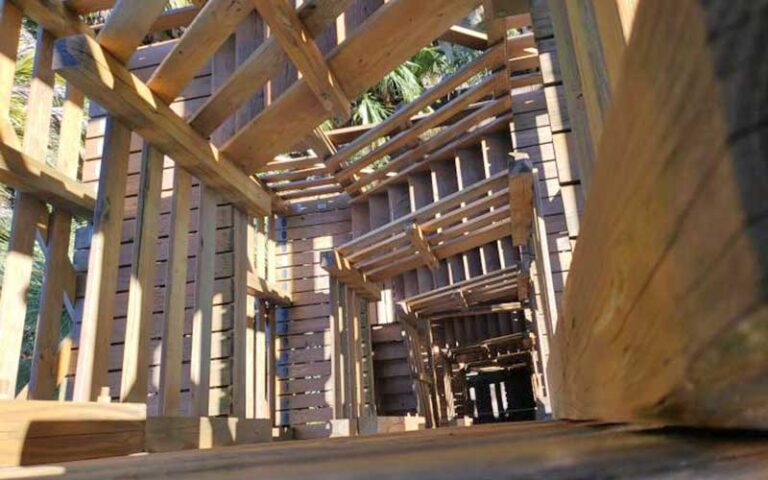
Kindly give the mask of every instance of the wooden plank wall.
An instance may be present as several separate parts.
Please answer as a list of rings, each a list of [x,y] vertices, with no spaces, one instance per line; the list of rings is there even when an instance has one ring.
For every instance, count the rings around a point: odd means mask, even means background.
[[[231,384],[231,338],[234,264],[233,259],[233,208],[229,205],[220,205],[216,214],[216,248],[211,376],[210,413],[214,415],[230,413],[228,388]],[[116,308],[109,367],[110,396],[118,399],[122,362],[123,344],[136,216],[142,141],[135,133],[132,137],[121,244]],[[158,414],[157,394],[160,375],[160,350],[165,299],[165,286],[171,224],[170,216],[173,197],[173,163],[166,158],[163,172],[162,187],[163,192],[158,217],[158,247],[152,327],[151,353],[148,392],[148,410],[151,415]],[[198,240],[200,187],[194,179],[190,198],[191,204],[188,245],[187,294],[184,323],[181,414],[189,414],[191,405],[189,400],[192,317],[195,300],[195,280]],[[98,180],[106,115],[98,105],[92,104],[86,138],[83,172],[83,182],[95,184]],[[196,77],[172,105],[175,111],[187,117],[196,110],[211,92],[211,68],[207,65]],[[130,63],[133,72],[143,80],[148,78],[175,42],[172,41],[139,50]],[[87,268],[90,234],[89,227],[77,231],[76,237],[74,263],[78,270],[84,272]],[[78,298],[82,298],[84,284],[82,275],[78,287]],[[77,355],[73,355],[69,374],[74,374]]]
[[[277,419],[278,425],[291,425],[298,439],[331,434],[326,423],[332,418],[333,386],[331,379],[331,329],[330,276],[320,265],[320,253],[347,242],[351,236],[350,210],[345,199],[337,197],[333,199],[311,201],[297,205],[298,214],[286,216],[277,247],[278,282],[290,287],[294,302],[290,308],[280,309],[277,314],[278,355],[277,370],[278,383]]]

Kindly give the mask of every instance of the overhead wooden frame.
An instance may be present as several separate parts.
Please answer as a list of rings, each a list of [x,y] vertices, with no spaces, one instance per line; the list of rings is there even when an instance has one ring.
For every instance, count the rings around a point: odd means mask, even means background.
[[[322,253],[321,258],[321,265],[330,275],[356,291],[361,295],[375,301],[381,300],[381,291],[380,287],[366,277],[366,275],[351,267],[348,261],[335,251],[327,251]]]
[[[434,317],[440,319],[442,315],[460,314],[465,317],[465,312],[483,308],[492,309],[494,305],[509,305],[512,310],[520,306],[519,302],[509,302],[518,300],[518,283],[520,275],[520,269],[518,265],[513,266],[491,272],[487,274],[440,288],[415,296],[407,298],[401,302],[405,310],[421,318],[431,319]]]
[[[270,27],[278,42],[300,72],[323,106],[328,111],[341,121],[345,121],[349,118],[351,111],[351,102],[342,89],[336,75],[329,66],[319,48],[302,22],[292,4],[284,0],[252,0],[261,16]]]

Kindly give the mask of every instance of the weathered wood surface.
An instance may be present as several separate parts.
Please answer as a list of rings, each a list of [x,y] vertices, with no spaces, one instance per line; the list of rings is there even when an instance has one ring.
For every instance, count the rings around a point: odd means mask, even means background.
[[[8,477],[24,474],[44,478],[48,475],[64,475],[56,478],[116,478],[156,476],[160,471],[167,478],[202,479],[224,479],[262,476],[281,479],[376,479],[393,478],[462,479],[480,476],[491,478],[543,478],[562,479],[585,478],[722,478],[745,479],[762,478],[768,469],[768,447],[764,439],[721,436],[698,436],[694,433],[658,430],[643,431],[635,428],[583,423],[528,422],[502,425],[484,425],[362,437],[330,439],[179,453],[153,454],[148,456],[69,463],[61,466],[32,467],[3,472]]]
[[[605,126],[605,131],[566,291],[564,311],[553,347],[550,374],[557,415],[572,418],[637,419],[722,427],[768,428],[767,382],[768,367],[767,212],[768,174],[766,167],[765,83],[768,79],[768,58],[763,45],[766,4],[757,2],[643,0],[638,7],[625,61]]]

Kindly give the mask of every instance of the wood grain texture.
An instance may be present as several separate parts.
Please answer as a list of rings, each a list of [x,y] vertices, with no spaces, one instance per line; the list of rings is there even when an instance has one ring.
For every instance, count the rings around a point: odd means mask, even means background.
[[[705,2],[645,0],[638,5],[633,32],[608,119],[565,295],[563,316],[553,346],[550,374],[557,415],[572,418],[639,419],[719,427],[767,428],[768,422],[766,379],[767,352],[766,227],[768,172],[764,161],[766,140],[764,85],[768,76],[768,59],[762,46],[765,3],[712,1]]]

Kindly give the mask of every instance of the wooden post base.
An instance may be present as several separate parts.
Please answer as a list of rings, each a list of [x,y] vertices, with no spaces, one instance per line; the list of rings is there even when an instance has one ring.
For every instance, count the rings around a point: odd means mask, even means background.
[[[202,417],[196,418],[190,417],[149,417],[146,423],[146,452],[165,452],[194,449],[207,449],[215,447],[268,442],[272,441],[272,427],[271,420],[263,419],[218,418]]]

